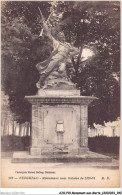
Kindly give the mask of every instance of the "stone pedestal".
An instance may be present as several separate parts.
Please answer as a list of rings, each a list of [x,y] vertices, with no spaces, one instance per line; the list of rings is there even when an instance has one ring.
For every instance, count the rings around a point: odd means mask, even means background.
[[[88,151],[88,106],[91,102],[98,98],[85,96],[80,96],[80,91],[78,90],[40,90],[38,95],[32,96],[26,96],[27,100],[32,104],[32,121],[31,138],[30,155],[45,155],[62,154],[75,154],[79,155]]]

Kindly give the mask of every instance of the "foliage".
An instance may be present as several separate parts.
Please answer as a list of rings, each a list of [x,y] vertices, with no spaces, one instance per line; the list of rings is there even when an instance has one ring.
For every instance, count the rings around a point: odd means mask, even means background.
[[[6,135],[8,136],[3,136],[1,139],[1,145],[2,151],[18,151],[27,150],[27,149],[30,145],[30,136],[23,136],[23,137],[12,135]]]
[[[89,124],[95,123],[103,123],[103,121],[115,120],[120,115],[119,106],[120,108],[119,80],[120,58],[120,7],[119,2],[70,2],[66,1],[62,2],[55,2],[55,11],[54,15],[50,21],[51,25],[51,29],[54,36],[61,30],[65,33],[67,41],[73,43],[76,47],[80,47],[81,55],[84,48],[88,48],[94,52],[94,56],[89,58],[87,61],[80,61],[79,55],[78,57],[72,59],[72,63],[67,64],[67,72],[72,81],[76,83],[81,92],[82,95],[93,95],[99,98],[99,99],[96,103],[92,104],[89,110]],[[39,79],[39,75],[35,67],[38,62],[42,61],[48,57],[51,51],[50,43],[46,36],[39,37],[40,30],[42,26],[42,22],[39,15],[38,8],[39,6],[42,11],[43,15],[47,19],[50,13],[50,9],[52,2],[3,2],[2,5],[2,75],[3,73],[2,83],[3,89],[9,96],[11,110],[15,113],[16,119],[20,122],[30,120],[30,105],[25,101],[24,96],[27,95],[31,95],[36,93],[36,83]]]
[[[119,154],[120,138],[118,137],[109,137],[103,136],[100,136],[96,137],[89,137],[88,140],[88,144],[91,151],[101,153],[101,152],[104,153],[112,153]]]
[[[2,24],[2,65],[3,63],[2,70],[2,76],[3,74],[2,83],[3,89],[9,96],[10,106],[11,110],[15,113],[16,118],[14,119],[20,122],[25,122],[26,120],[30,120],[30,114],[31,112],[29,103],[24,99],[24,95],[31,95],[36,93],[36,82],[38,81],[39,77],[38,73],[35,67],[36,63],[40,60],[43,60],[44,56],[39,54],[41,53],[40,46],[42,43],[42,39],[39,44],[39,41],[36,35],[33,34],[33,29],[29,27],[28,22],[26,18],[20,10],[26,5],[16,3],[15,1],[14,8],[12,7],[13,1],[4,6],[6,7],[3,9]],[[43,49],[43,52],[48,54],[48,43],[47,47]],[[28,13],[26,9],[25,7],[25,13]],[[37,49],[34,48],[37,47]],[[30,12],[29,8],[28,9]],[[42,47],[43,48],[43,44]]]
[[[6,136],[2,137],[1,141],[1,145],[2,151],[16,151],[20,150],[20,151],[24,149],[24,143],[23,145],[21,138],[19,136],[9,135],[11,136]]]

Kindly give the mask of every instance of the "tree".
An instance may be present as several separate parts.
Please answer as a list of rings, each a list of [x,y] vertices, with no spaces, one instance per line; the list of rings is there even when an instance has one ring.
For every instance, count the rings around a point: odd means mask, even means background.
[[[40,55],[41,51],[40,46],[43,42],[44,45],[45,38],[39,42],[36,35],[32,32],[34,31],[33,26],[29,27],[29,23],[26,17],[28,17],[22,13],[28,13],[27,10],[29,10],[29,18],[31,14],[29,8],[30,4],[29,3],[25,6],[25,2],[18,4],[16,1],[15,4],[12,2],[8,2],[8,4],[5,3],[5,8],[3,8],[2,19],[2,64],[4,64],[2,67],[2,85],[3,89],[9,96],[10,107],[13,113],[15,113],[15,119],[21,123],[26,121],[26,119],[30,121],[30,113],[31,115],[30,105],[24,98],[25,95],[31,95],[36,93],[36,83],[39,79],[39,75],[37,71],[35,66],[38,61],[44,59],[44,54]],[[48,43],[45,48],[42,46],[44,53],[49,53],[48,48]],[[20,11],[24,8],[23,12]],[[37,47],[36,49],[35,51],[35,47]],[[32,4],[31,7],[32,10]]]
[[[81,54],[86,47],[94,52],[94,56],[85,61],[81,62],[79,56],[73,58],[71,63],[67,64],[67,72],[72,81],[76,83],[81,92],[82,95],[94,95],[100,99],[96,103],[92,104],[89,110],[89,124],[95,123],[103,123],[103,121],[115,120],[120,115],[119,106],[120,108],[119,80],[120,58],[120,7],[119,2],[70,2],[67,1],[63,2],[57,2],[55,6],[55,15],[50,22],[52,25],[52,32],[55,36],[60,30],[64,31],[67,41],[73,43],[76,47],[80,47]],[[39,6],[45,18],[48,18],[50,12],[51,2],[9,2],[3,3],[2,14],[2,59],[4,66],[2,66],[2,72],[4,76],[2,80],[4,90],[9,96],[10,105],[11,109],[15,114],[20,122],[23,122],[29,120],[30,106],[24,99],[24,95],[31,95],[36,93],[36,83],[39,79],[39,75],[35,67],[36,63],[45,59],[49,56],[51,49],[49,40],[44,36],[40,38],[38,37],[42,24],[37,11]]]

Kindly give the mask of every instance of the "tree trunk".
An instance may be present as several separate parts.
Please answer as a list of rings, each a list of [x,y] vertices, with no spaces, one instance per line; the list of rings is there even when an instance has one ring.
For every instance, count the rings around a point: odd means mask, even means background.
[[[26,131],[27,134],[25,135],[29,136],[29,129],[30,125],[28,121],[27,126],[27,133]]]
[[[3,127],[3,135],[6,136],[4,135],[9,135],[9,132],[7,126],[8,121],[5,119],[4,118]]]
[[[16,135],[16,127],[15,125],[14,131],[14,135]]]
[[[19,124],[19,136],[21,136],[22,132],[22,126],[23,125]]]
[[[12,122],[12,134],[13,136],[15,132],[14,131],[14,119]]]

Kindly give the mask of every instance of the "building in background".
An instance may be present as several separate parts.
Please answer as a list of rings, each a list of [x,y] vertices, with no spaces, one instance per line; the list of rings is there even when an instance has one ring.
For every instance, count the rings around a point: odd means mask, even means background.
[[[88,128],[88,136],[91,137],[100,136],[115,137],[117,136],[120,137],[120,119],[119,117],[116,121],[110,122],[105,123],[104,121],[104,125],[95,124],[94,122],[93,127],[94,128],[90,128],[90,125]]]

